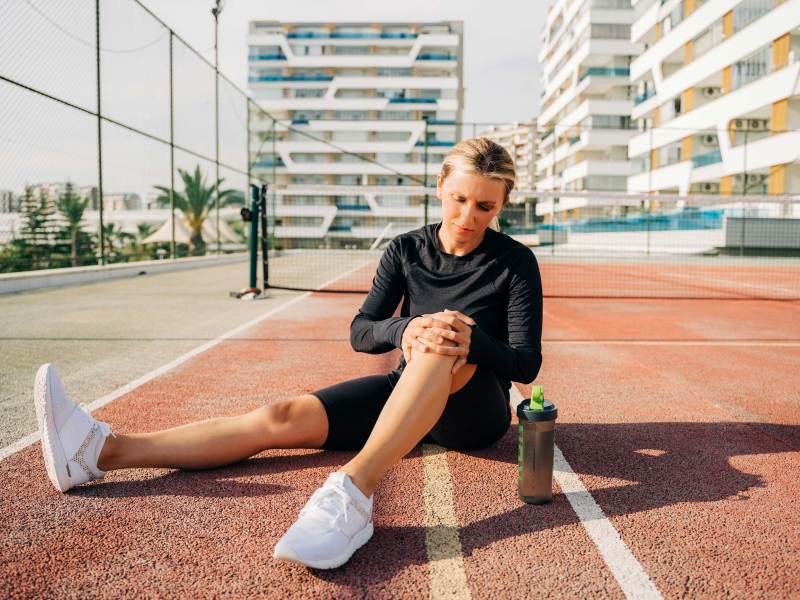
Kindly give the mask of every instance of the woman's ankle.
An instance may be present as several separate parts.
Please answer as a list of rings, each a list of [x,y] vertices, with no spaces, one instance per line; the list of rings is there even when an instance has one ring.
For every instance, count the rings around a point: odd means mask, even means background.
[[[112,435],[107,435],[97,459],[97,468],[103,471],[108,471],[116,468],[116,462],[118,455],[118,440],[116,436]]]

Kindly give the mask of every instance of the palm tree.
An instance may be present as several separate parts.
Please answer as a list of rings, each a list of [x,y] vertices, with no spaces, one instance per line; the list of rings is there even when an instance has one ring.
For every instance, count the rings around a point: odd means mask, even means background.
[[[103,225],[103,235],[106,246],[108,258],[113,260],[115,253],[115,248],[118,246],[124,246],[126,242],[135,238],[135,236],[122,230],[122,228],[112,221]]]
[[[89,202],[88,196],[82,199],[75,194],[73,183],[67,182],[64,193],[57,199],[57,207],[67,221],[65,228],[65,232],[70,241],[71,255],[71,265],[74,267],[78,266],[78,240],[82,229],[81,224],[84,212]]]
[[[178,170],[184,184],[184,192],[174,191],[174,206],[182,211],[185,221],[191,232],[190,241],[192,255],[196,255],[205,253],[205,242],[202,237],[202,230],[203,224],[216,201],[217,182],[207,186],[198,164],[193,174],[180,168]],[[232,189],[219,190],[220,207],[243,203],[242,194]],[[163,193],[156,198],[157,204],[161,207],[169,207],[170,197],[170,188],[162,186],[153,186]],[[220,185],[224,179],[220,179]]]

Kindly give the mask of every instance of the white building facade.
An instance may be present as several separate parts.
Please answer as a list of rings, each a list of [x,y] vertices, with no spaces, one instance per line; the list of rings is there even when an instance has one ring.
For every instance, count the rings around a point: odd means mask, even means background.
[[[480,134],[497,142],[507,150],[514,160],[516,171],[515,190],[535,190],[537,135],[537,129],[536,120],[523,123],[514,123],[490,127]]]
[[[536,186],[538,190],[589,191],[625,191],[629,177],[638,171],[637,164],[628,160],[628,142],[635,134],[630,119],[634,96],[629,77],[631,60],[644,49],[640,43],[631,41],[630,29],[635,17],[629,0],[554,0],[549,7],[543,30],[539,58],[542,69],[542,92],[538,122],[540,134],[539,155],[536,165]],[[605,213],[601,206],[586,207],[586,199],[561,195],[555,212],[566,212],[569,218]],[[552,200],[537,203],[537,213],[548,219],[553,215]]]
[[[427,174],[429,183],[433,183],[444,155],[459,139],[463,104],[462,49],[462,24],[458,22],[420,23],[284,23],[269,21],[253,21],[249,30],[249,92],[259,105],[277,119],[276,123],[259,111],[251,112],[251,154],[255,172],[270,181],[274,175],[279,193],[274,235],[287,247],[320,247],[324,243],[331,247],[366,246],[388,227],[391,235],[421,226],[423,215],[422,198],[386,187],[419,185]],[[375,162],[363,160],[354,154],[363,155]]]
[[[629,191],[713,194],[800,194],[800,0],[634,0],[637,17],[631,29],[631,41],[647,48],[631,63],[631,80],[637,92],[631,116],[641,131],[629,141],[629,155],[643,164],[642,172],[628,178]]]

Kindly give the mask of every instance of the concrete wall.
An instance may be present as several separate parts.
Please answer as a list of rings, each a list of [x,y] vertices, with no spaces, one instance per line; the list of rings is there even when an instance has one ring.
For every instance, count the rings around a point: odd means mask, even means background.
[[[738,217],[726,217],[724,226],[726,247],[740,247],[744,240],[744,247],[751,248],[800,249],[800,218],[763,218],[749,217],[745,219]]]
[[[143,273],[149,274],[213,266],[247,261],[249,256],[246,252],[216,256],[193,257],[170,260],[159,260],[117,264],[102,266],[96,265],[83,267],[41,270],[16,273],[0,274],[0,294],[29,291],[39,289],[89,283],[119,278],[134,277]]]

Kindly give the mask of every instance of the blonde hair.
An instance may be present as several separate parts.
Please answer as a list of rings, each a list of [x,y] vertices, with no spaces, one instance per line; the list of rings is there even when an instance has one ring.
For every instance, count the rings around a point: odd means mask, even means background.
[[[507,203],[510,193],[514,188],[516,177],[515,165],[511,156],[504,147],[488,138],[482,137],[476,137],[463,140],[454,146],[448,153],[443,162],[440,173],[442,182],[454,171],[458,170],[465,173],[479,175],[503,182],[505,189],[503,207]],[[498,218],[495,216],[489,226],[496,231],[500,230]]]

